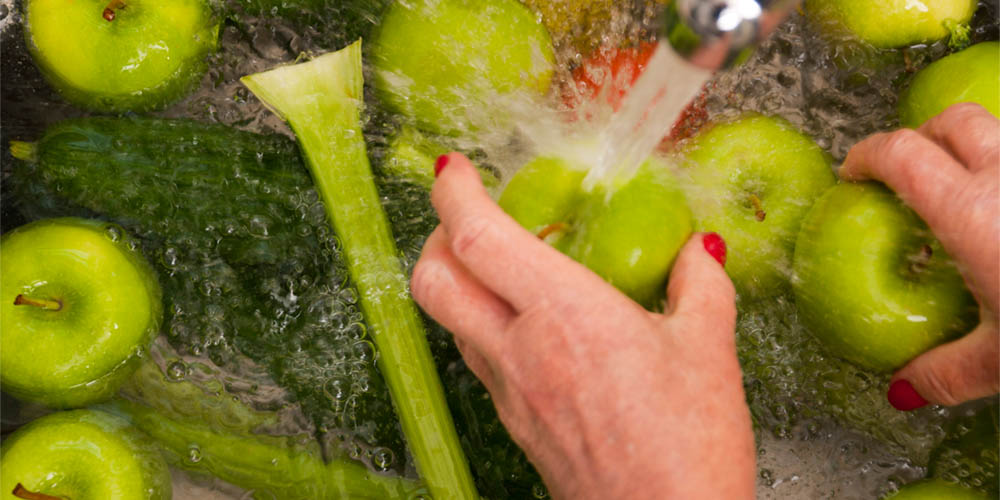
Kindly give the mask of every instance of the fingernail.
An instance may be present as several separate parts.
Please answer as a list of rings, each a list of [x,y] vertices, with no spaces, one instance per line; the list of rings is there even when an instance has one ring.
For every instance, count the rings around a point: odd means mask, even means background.
[[[890,404],[896,409],[902,411],[911,411],[925,406],[929,404],[923,397],[919,395],[910,382],[903,380],[897,380],[891,384],[888,390],[887,397]]]
[[[705,249],[720,265],[725,266],[727,250],[725,242],[719,234],[713,232],[706,234],[703,238],[703,245]]]
[[[446,167],[449,161],[449,155],[445,154],[438,157],[435,164],[435,177],[439,176],[441,171]]]

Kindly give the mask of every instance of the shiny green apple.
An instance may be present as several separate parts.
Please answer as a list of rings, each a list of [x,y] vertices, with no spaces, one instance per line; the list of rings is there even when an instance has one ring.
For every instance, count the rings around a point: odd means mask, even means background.
[[[207,68],[206,56],[216,49],[219,24],[206,0],[27,0],[25,7],[25,31],[28,49],[35,63],[48,81],[67,101],[84,108],[104,112],[139,112],[160,109],[185,95],[199,83]]]
[[[897,493],[888,496],[885,500],[986,500],[990,498],[984,493],[938,479],[931,479],[909,484],[900,489]]]
[[[0,454],[0,496],[4,500],[28,499],[49,497],[76,500],[170,500],[172,492],[170,472],[158,449],[152,444],[150,438],[119,417],[98,410],[76,410],[54,413],[38,419],[24,426],[4,440]]]
[[[793,288],[800,320],[832,353],[875,371],[892,371],[923,352],[968,331],[977,319],[976,305],[955,266],[920,218],[885,187],[876,183],[844,183],[830,189],[817,201],[803,222],[795,247]]]
[[[886,0],[882,1],[862,0],[805,0],[804,9],[809,18],[818,22],[830,33],[855,37],[878,48],[892,48],[934,42],[950,35],[952,29],[969,22],[977,6],[977,0]]]
[[[940,113],[953,104],[964,102],[976,102],[1000,119],[1000,42],[993,41],[980,43],[936,61],[918,72],[911,81],[909,86],[901,95],[898,107],[901,124],[906,127],[916,128],[932,117]]]
[[[783,119],[754,115],[749,115],[732,122],[714,125],[694,138],[684,148],[684,174],[696,230],[717,232],[726,240],[728,252],[726,269],[742,297],[756,299],[777,295],[787,286],[795,241],[801,221],[815,200],[836,182],[828,156],[821,148]]]
[[[677,254],[692,232],[690,212],[683,194],[663,163],[656,160],[648,160],[634,177],[599,184],[589,191],[582,186],[585,172],[568,161],[557,157],[542,156],[528,163],[517,172],[505,188],[499,200],[500,206],[524,227],[550,242],[554,247],[589,268],[630,297],[647,308],[655,309],[663,297],[669,272]]]
[[[4,235],[0,241],[0,379],[4,391],[18,398],[38,402],[55,408],[68,408],[84,406],[111,397],[139,365],[154,336],[158,333],[162,318],[161,291],[154,272],[119,226],[99,221],[71,218],[38,221],[18,228]]]
[[[531,97],[544,94],[550,85],[554,70],[554,54],[551,40],[545,28],[525,6],[515,0],[413,0],[394,2],[388,7],[372,40],[370,59],[374,66],[375,84],[381,98],[390,108],[413,120],[420,128],[437,133],[456,134],[481,128],[494,129],[504,126],[508,117],[500,98],[520,91]]]

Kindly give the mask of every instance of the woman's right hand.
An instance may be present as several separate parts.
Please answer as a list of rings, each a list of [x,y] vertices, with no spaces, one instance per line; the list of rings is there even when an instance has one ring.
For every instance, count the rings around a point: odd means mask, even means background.
[[[964,103],[952,106],[917,129],[906,129],[874,135],[860,142],[851,149],[839,173],[843,179],[855,181],[873,179],[885,183],[922,217],[957,265],[980,308],[980,324],[966,336],[931,350],[912,360],[893,376],[888,395],[890,403],[899,410],[913,410],[929,403],[953,405],[1000,392],[1000,262],[1000,121],[978,104]]]

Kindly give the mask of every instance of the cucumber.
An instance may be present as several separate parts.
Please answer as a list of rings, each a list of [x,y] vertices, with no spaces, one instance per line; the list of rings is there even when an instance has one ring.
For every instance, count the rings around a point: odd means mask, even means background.
[[[240,372],[247,364],[271,377],[279,385],[289,389],[319,431],[337,429],[337,438],[362,443],[366,448],[385,447],[397,458],[388,469],[404,472],[406,451],[389,395],[374,362],[375,353],[341,257],[340,242],[327,225],[324,211],[294,142],[282,136],[264,136],[196,122],[129,117],[94,117],[66,121],[50,127],[37,143],[13,143],[11,152],[23,160],[5,181],[12,195],[3,202],[15,205],[29,219],[68,214],[97,217],[119,223],[138,238],[164,289],[164,334],[181,355],[206,356],[216,364]]]

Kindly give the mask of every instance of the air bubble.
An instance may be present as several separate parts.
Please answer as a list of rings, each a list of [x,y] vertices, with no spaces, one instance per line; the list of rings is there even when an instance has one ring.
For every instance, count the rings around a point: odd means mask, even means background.
[[[352,349],[355,358],[363,361],[367,361],[373,358],[375,351],[375,347],[373,343],[368,341],[361,341],[353,344]]]
[[[545,499],[549,497],[549,494],[544,484],[540,483],[535,483],[532,487],[532,494],[534,498],[539,499]]]
[[[342,290],[339,294],[339,299],[349,304],[355,304],[357,301],[357,295],[353,288],[349,288]]]
[[[116,242],[120,241],[122,238],[124,233],[121,227],[116,225],[108,225],[105,229],[105,236],[109,238],[111,241]]]
[[[202,458],[202,452],[197,445],[194,445],[189,448],[188,453],[186,459],[191,464],[196,464],[200,462]]]
[[[372,450],[371,463],[378,471],[383,472],[388,471],[392,466],[395,459],[392,450],[384,447],[379,447]]]
[[[170,363],[167,368],[166,373],[168,379],[175,382],[180,381],[186,378],[188,373],[188,367],[186,363],[182,361],[177,361]]]

